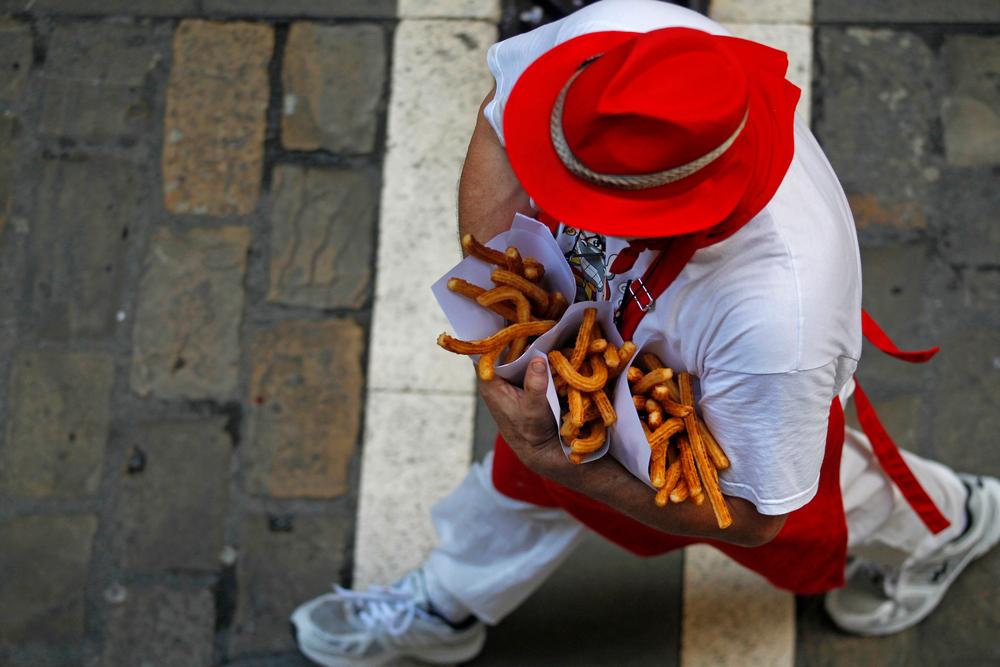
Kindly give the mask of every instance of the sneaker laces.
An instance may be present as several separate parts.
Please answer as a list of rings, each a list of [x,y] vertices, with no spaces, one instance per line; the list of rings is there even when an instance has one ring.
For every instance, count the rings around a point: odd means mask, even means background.
[[[372,586],[366,591],[353,591],[335,584],[333,599],[349,604],[356,617],[368,631],[384,628],[387,634],[393,637],[400,637],[410,629],[420,609],[411,592],[394,588],[381,586]]]

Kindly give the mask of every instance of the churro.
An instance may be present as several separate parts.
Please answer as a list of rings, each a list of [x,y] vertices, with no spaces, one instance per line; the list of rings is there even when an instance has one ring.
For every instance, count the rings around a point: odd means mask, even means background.
[[[467,234],[462,237],[461,242],[463,249],[467,255],[470,255],[490,264],[501,266],[506,266],[506,254],[488,247],[481,243],[471,234]]]
[[[438,338],[438,345],[449,351],[461,354],[482,354],[499,345],[506,345],[512,340],[520,336],[534,336],[543,334],[554,326],[556,322],[548,320],[512,324],[486,338],[475,341],[463,341],[452,337],[445,333],[440,334]]]
[[[585,392],[594,392],[603,388],[608,378],[607,368],[600,356],[589,357],[589,365],[592,373],[588,376],[582,375],[571,366],[569,361],[561,352],[554,350],[548,353],[550,364],[555,372],[564,377],[569,385]]]
[[[505,252],[506,266],[509,271],[515,274],[524,277],[524,264],[519,251],[514,247],[512,246],[507,248]]]
[[[495,284],[510,286],[520,290],[532,303],[537,309],[538,313],[545,313],[549,305],[549,293],[541,287],[521,276],[504,269],[496,269],[491,273],[491,278]]]

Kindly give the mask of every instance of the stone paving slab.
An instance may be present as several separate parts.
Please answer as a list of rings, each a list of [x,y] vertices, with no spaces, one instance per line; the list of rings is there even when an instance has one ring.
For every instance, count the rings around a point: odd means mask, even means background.
[[[43,78],[42,106],[38,126],[42,133],[82,141],[95,141],[136,137],[153,133],[154,108],[153,81],[157,69],[163,64],[168,52],[169,28],[165,25],[110,23],[84,23],[57,26],[49,39]]]
[[[266,108],[269,97],[268,67],[273,51],[273,29],[268,25],[245,22],[219,22],[184,20],[176,29],[173,45],[173,60],[167,93],[162,164],[165,206],[170,212],[217,216],[248,213],[255,208],[259,194],[263,162]]]
[[[105,648],[100,663],[101,667],[122,667],[126,665],[155,665],[159,667],[189,667],[212,664],[215,607],[212,592],[207,589],[177,591],[163,586],[142,587],[135,586],[128,589],[126,600],[121,604],[113,606],[106,619]]]
[[[121,469],[119,498],[117,503],[115,551],[121,564],[132,571],[184,570],[216,571],[223,545],[223,531],[228,502],[228,486],[219,482],[228,478],[232,443],[224,430],[225,417],[162,422],[143,426],[137,435],[130,453],[128,466]]]
[[[144,226],[143,206],[148,194],[144,176],[148,169],[132,162],[116,158],[92,157],[69,161],[48,159],[42,163],[37,196],[36,216],[31,223],[30,272],[31,280],[31,304],[43,337],[61,340],[76,337],[100,337],[114,334],[117,327],[117,313],[124,308],[126,256]],[[72,225],[67,244],[67,224],[71,220]]]
[[[244,484],[248,493],[279,498],[332,498],[348,492],[348,467],[358,441],[361,413],[363,330],[350,320],[333,320],[325,322],[285,322],[273,328],[257,332],[251,344],[252,374],[249,391],[254,406],[249,416],[250,432],[244,471]]]
[[[199,0],[101,0],[97,2],[90,0],[3,0],[0,4],[0,11],[15,13],[29,13],[40,15],[131,16],[176,16],[193,15],[198,13]]]
[[[379,118],[376,112],[383,100],[386,73],[385,40],[383,29],[373,24],[353,24],[346,26],[324,26],[311,23],[294,23],[290,29],[283,62],[283,98],[282,143],[286,148],[297,150],[324,150],[343,153],[369,153],[374,149]]]
[[[33,41],[29,25],[17,22],[0,20],[0,107],[18,99],[20,95],[31,68],[33,56]]]
[[[289,45],[289,14],[262,16],[215,13],[185,0],[92,3],[0,0],[0,246],[0,469],[0,522],[14,546],[0,548],[0,580],[0,665],[39,667],[171,664],[303,665],[286,627],[293,606],[338,584],[350,584],[359,468],[357,457],[373,275],[373,256],[392,22],[379,15],[378,2],[301,4],[301,11],[369,13],[364,23],[322,21],[322,27],[372,37],[365,83],[370,90],[365,135],[315,150],[282,146],[282,64]],[[328,57],[322,68],[340,73],[320,86],[351,80],[358,58]],[[253,344],[271,333],[268,353],[254,357]],[[283,188],[290,173],[302,174],[301,190]],[[269,301],[271,267],[282,277]],[[303,203],[301,215],[273,219]],[[282,245],[300,233],[301,246]]]
[[[993,0],[962,0],[961,2],[943,3],[938,0],[908,0],[901,2],[894,0],[815,0],[814,18],[817,23],[842,22],[928,23],[933,24],[964,23],[991,23],[1000,22],[1000,5]]]
[[[207,16],[211,17],[330,18],[338,19],[365,18],[392,19],[396,17],[397,0],[330,0],[322,3],[311,0],[284,0],[280,3],[267,0],[103,0],[96,2],[89,0],[0,0],[0,13],[67,16],[110,16],[177,17]],[[473,6],[481,0],[465,0]]]
[[[995,36],[947,35],[940,51],[949,93],[942,103],[942,117],[946,158],[950,164],[962,167],[1000,164],[1000,90],[995,83],[1000,74],[1000,40]]]
[[[0,649],[18,642],[34,642],[59,645],[79,641],[84,635],[84,595],[87,584],[87,573],[98,519],[92,515],[53,515],[22,517],[4,520],[0,526],[4,539],[4,548],[0,550],[0,572],[4,573],[0,589]]]
[[[229,226],[215,229],[193,229],[179,234],[162,228],[153,235],[138,293],[132,353],[131,387],[140,395],[154,394],[158,397],[226,400],[236,397],[239,355],[238,334],[244,300],[243,279],[250,233],[246,227]]]
[[[313,169],[290,165],[277,167],[272,184],[272,204],[269,216],[271,241],[269,301],[315,308],[357,308],[363,306],[369,297],[374,269],[372,262],[378,178],[373,171],[358,169]]]
[[[14,114],[6,111],[0,111],[0,237],[2,237],[5,226],[10,217],[13,204],[16,150],[15,142],[20,131],[20,122]]]
[[[277,2],[270,0],[202,0],[203,11],[211,15],[283,17],[350,18],[395,18],[396,14],[397,0],[328,0],[324,2],[317,2],[313,0],[284,0]]]
[[[71,353],[48,350],[21,350],[13,358],[9,394],[12,402],[7,424],[5,448],[0,452],[0,493],[10,496],[30,497],[83,498],[97,493],[109,429],[113,375],[113,361],[107,354],[79,352]]]
[[[884,28],[817,28],[817,57],[821,63],[823,80],[837,85],[823,85],[822,103],[814,126],[818,137],[848,196],[859,230],[875,227],[921,230],[927,226],[929,195],[940,172],[940,160],[934,154],[933,129],[943,91],[939,65],[930,46],[915,33]],[[883,150],[872,150],[872,146],[882,146]]]

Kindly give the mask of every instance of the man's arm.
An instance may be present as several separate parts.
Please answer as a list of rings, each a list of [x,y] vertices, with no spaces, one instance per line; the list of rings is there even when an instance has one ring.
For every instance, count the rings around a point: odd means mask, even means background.
[[[742,499],[726,497],[733,517],[733,525],[720,531],[709,502],[700,506],[689,503],[674,504],[664,508],[655,507],[652,491],[613,458],[606,456],[597,461],[581,465],[572,465],[566,458],[559,446],[556,425],[545,396],[548,378],[544,363],[538,360],[529,365],[524,382],[524,390],[498,379],[480,385],[480,391],[504,438],[526,466],[537,473],[578,491],[656,529],[673,534],[709,538],[749,547],[764,545],[775,537],[784,525],[785,515],[772,516],[758,513],[752,504]]]
[[[460,235],[471,233],[484,242],[501,232],[509,229],[515,213],[534,214],[527,193],[523,190],[510,165],[504,148],[483,113],[483,109],[495,93],[491,91],[484,100],[479,111],[475,128],[468,149],[459,185],[459,199],[458,203]]]

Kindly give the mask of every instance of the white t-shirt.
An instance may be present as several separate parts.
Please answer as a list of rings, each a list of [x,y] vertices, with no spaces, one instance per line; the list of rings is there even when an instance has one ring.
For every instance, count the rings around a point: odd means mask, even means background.
[[[700,380],[699,406],[706,421],[731,460],[732,467],[720,476],[724,493],[751,501],[762,514],[784,514],[807,504],[817,492],[831,401],[852,377],[861,353],[861,270],[855,228],[846,197],[828,161],[808,128],[796,117],[794,131],[795,153],[787,174],[770,203],[748,224],[724,241],[698,251],[640,324],[635,339],[654,329],[666,337],[669,349],[666,365],[694,373]],[[607,30],[644,31],[673,26],[691,27],[716,34],[729,34],[722,26],[695,12],[654,0],[607,0],[587,7],[563,19],[491,46],[487,62],[497,82],[495,98],[483,111],[501,139],[503,105],[521,73],[534,59],[555,45],[584,33]],[[629,272],[613,277],[609,289],[613,299],[628,280],[641,276],[654,254],[647,250]],[[605,249],[609,258],[626,245],[625,241],[608,236]]]

